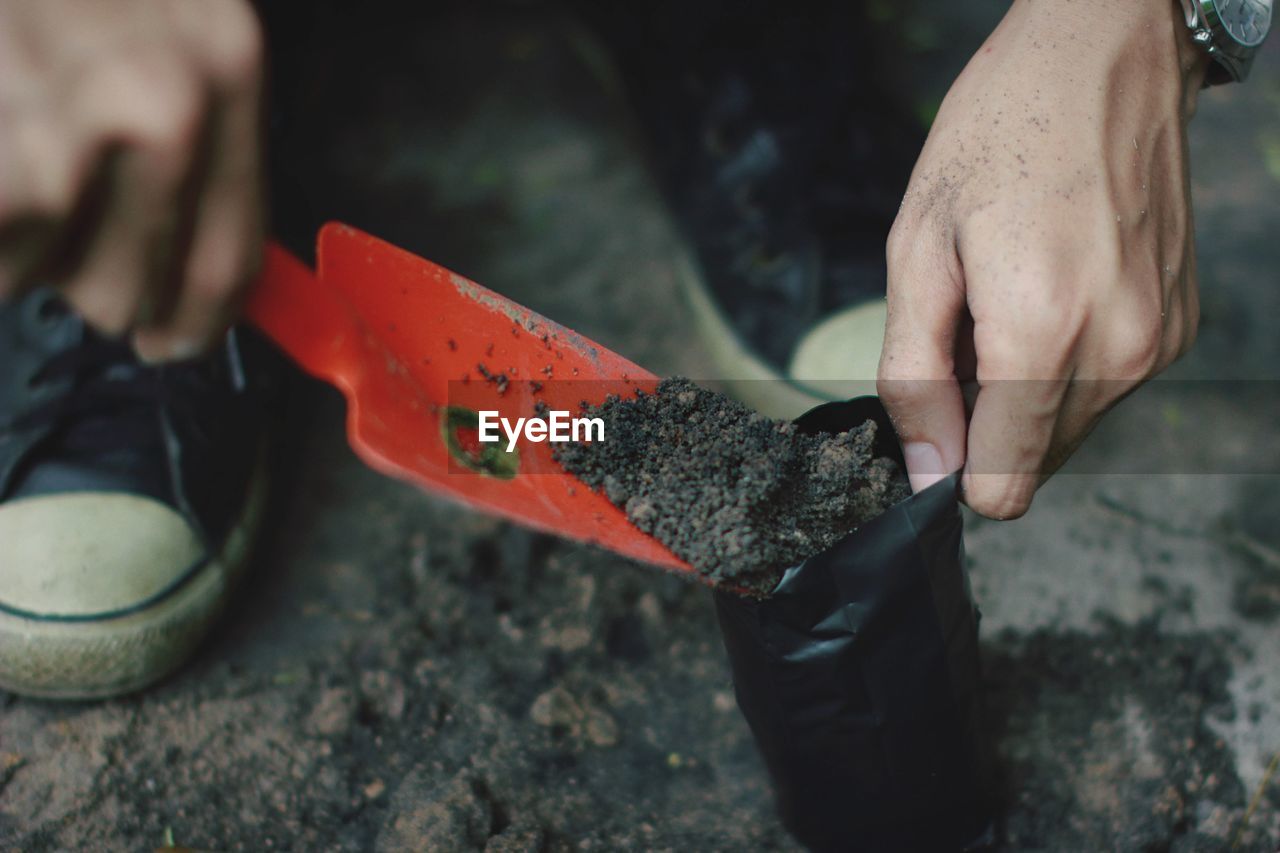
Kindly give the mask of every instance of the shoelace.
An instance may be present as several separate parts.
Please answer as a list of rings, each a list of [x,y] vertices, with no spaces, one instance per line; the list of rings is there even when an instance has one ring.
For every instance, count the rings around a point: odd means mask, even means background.
[[[87,331],[81,341],[52,354],[27,381],[33,391],[50,385],[64,384],[63,388],[27,408],[9,413],[8,425],[0,412],[0,429],[50,431],[92,420],[95,428],[77,430],[76,444],[87,449],[107,449],[129,445],[132,419],[117,417],[146,403],[161,400],[167,393],[158,369],[140,365],[126,344],[109,340]]]

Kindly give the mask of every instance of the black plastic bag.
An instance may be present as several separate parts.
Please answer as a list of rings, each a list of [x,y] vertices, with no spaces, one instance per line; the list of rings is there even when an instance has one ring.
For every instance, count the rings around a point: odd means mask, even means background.
[[[957,499],[957,474],[894,506],[823,553],[788,571],[770,598],[759,602],[717,591],[716,604],[738,700],[772,775],[780,814],[788,830],[814,850],[867,851],[964,850],[981,844],[991,823],[989,757],[982,732],[978,621],[964,564],[962,522]],[[819,406],[796,421],[809,432],[840,432],[873,417],[879,424],[877,452],[901,460],[901,452],[884,409],[875,397]]]

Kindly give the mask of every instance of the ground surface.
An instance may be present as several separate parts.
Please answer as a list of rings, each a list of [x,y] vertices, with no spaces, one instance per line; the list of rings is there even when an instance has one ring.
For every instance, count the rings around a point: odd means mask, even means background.
[[[301,464],[251,582],[204,652],[180,674],[142,696],[93,705],[47,704],[0,694],[0,848],[145,849],[166,839],[204,849],[674,849],[789,849],[770,807],[764,776],[734,702],[707,593],[601,555],[464,512],[369,472],[345,448],[336,396],[309,390],[294,403]],[[1068,471],[1045,488],[1025,521],[969,525],[972,580],[982,608],[991,719],[1003,767],[1002,845],[1009,850],[1274,850],[1280,843],[1280,783],[1270,774],[1280,741],[1280,507],[1273,384],[1280,376],[1280,242],[1280,39],[1275,39],[1250,85],[1209,95],[1194,130],[1204,321],[1199,346],[1171,375],[1185,379],[1255,380],[1231,384],[1168,383],[1126,402]],[[276,128],[292,148],[278,179],[285,233],[297,239],[317,217],[341,218],[449,265],[585,332],[659,372],[708,375],[675,293],[673,236],[591,55],[560,22],[524,5],[495,19],[437,19],[422,27],[321,15],[308,25],[323,49],[299,77],[313,83]],[[941,12],[916,18],[905,36],[939,70],[921,76],[921,112],[997,4],[937,4]]]

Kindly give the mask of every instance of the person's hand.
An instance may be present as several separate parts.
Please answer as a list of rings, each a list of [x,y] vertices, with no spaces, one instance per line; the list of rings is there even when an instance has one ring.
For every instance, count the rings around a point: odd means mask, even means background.
[[[263,236],[260,123],[262,43],[257,19],[245,0],[0,0],[0,299],[39,282],[55,284],[90,324],[111,335],[131,332],[138,354],[151,360],[191,356],[210,344],[233,318],[237,300],[259,265]]]
[[[1191,42],[1178,4],[1172,0],[1049,2],[1018,1],[954,83],[932,129],[889,239],[888,320],[878,388],[903,440],[912,484],[917,491],[962,466],[964,501],[984,516],[1007,520],[1025,513],[1039,484],[1063,463],[1111,405],[1184,352],[1194,340],[1198,311],[1185,128],[1205,73],[1206,58]],[[976,380],[976,398],[961,392],[967,380]]]

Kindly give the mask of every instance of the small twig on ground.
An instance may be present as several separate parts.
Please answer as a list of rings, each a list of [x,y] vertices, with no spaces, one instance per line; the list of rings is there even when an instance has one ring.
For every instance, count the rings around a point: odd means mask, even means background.
[[[1276,751],[1267,767],[1259,784],[1243,816],[1233,838],[1231,849],[1238,849],[1245,830],[1253,814],[1259,805],[1265,791],[1280,765],[1280,751]]]
[[[1280,551],[1242,532],[1235,532],[1227,542],[1238,549],[1246,552],[1272,569],[1280,569]]]

